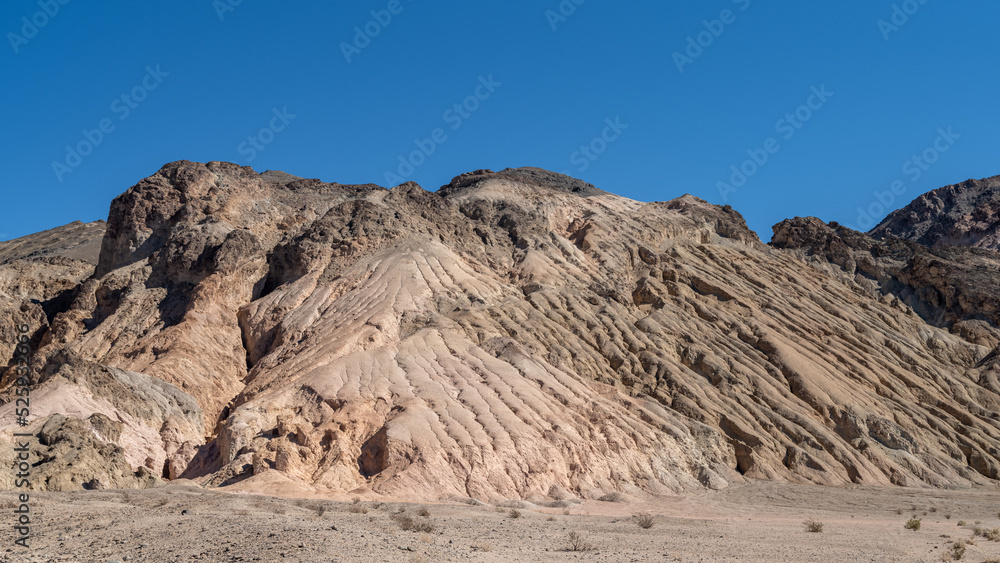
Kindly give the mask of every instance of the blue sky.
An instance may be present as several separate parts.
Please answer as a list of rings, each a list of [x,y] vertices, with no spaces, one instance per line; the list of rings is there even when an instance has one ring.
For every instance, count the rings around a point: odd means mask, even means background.
[[[84,3],[80,0],[8,0],[1,5],[4,131],[0,145],[6,179],[0,239],[12,238],[78,220],[105,219],[111,199],[168,162],[222,160],[334,182],[391,185],[404,178],[433,191],[461,172],[531,165],[571,174],[609,191],[644,201],[668,200],[686,193],[737,208],[765,241],[773,224],[787,217],[810,215],[864,229],[926,190],[965,180],[1000,174],[1000,136],[996,135],[1000,4],[984,1],[950,3],[939,0],[809,2],[742,0],[686,2],[369,0],[347,3],[211,0]]]

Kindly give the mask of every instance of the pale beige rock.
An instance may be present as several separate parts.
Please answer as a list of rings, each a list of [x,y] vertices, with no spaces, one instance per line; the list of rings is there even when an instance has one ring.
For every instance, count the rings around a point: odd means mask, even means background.
[[[145,478],[139,481],[129,480],[132,473],[141,470],[149,477],[177,477],[194,456],[204,434],[201,411],[194,399],[167,383],[149,376],[64,357],[59,370],[31,391],[31,423],[23,428],[9,424],[0,429],[0,442],[6,446],[13,442],[12,432],[38,434],[48,424],[67,425],[67,444],[81,450],[80,456],[95,456],[89,463],[81,463],[54,453],[42,457],[40,465],[32,471],[33,488],[53,490],[52,479],[67,487],[70,483],[83,484],[96,477],[106,484],[116,483],[124,487],[153,481]],[[16,403],[8,402],[0,407],[0,420],[13,422]],[[113,454],[116,463],[125,462],[112,477],[104,476],[103,471],[110,471],[103,460]],[[81,437],[77,435],[89,426],[93,431]],[[32,452],[38,442],[32,439]],[[124,467],[132,468],[126,473]]]

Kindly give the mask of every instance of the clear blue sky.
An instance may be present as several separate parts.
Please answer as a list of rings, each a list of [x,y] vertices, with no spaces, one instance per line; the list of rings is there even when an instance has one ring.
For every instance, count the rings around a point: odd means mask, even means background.
[[[111,199],[167,162],[223,160],[330,181],[387,185],[404,176],[432,191],[466,170],[528,166],[568,172],[609,191],[644,201],[668,200],[686,193],[736,207],[765,241],[773,224],[787,217],[811,215],[859,227],[859,208],[879,212],[879,191],[886,204],[875,220],[925,191],[951,183],[1000,174],[1000,137],[997,133],[1000,45],[995,36],[1000,4],[990,1],[907,0],[818,2],[745,0],[611,2],[594,0],[480,1],[368,0],[350,3],[207,0],[86,3],[79,0],[9,0],[0,4],[3,134],[0,146],[6,177],[0,239],[12,238],[78,220],[105,219]],[[746,178],[733,177],[733,166],[753,173]],[[910,160],[926,151],[933,164]],[[399,170],[401,156],[415,167]]]

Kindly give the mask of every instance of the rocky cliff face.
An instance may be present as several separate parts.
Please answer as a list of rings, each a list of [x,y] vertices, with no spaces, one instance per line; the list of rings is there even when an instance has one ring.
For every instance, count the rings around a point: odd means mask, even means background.
[[[882,239],[893,237],[911,240],[926,246],[961,246],[1000,250],[1000,175],[980,180],[971,180],[958,184],[943,187],[922,195],[905,207],[892,213],[869,233],[873,238]]]
[[[98,482],[142,486],[154,476],[199,478],[213,484],[294,482],[305,486],[415,498],[475,497],[481,499],[595,497],[614,491],[665,493],[763,478],[827,484],[882,483],[945,487],[995,483],[1000,477],[1000,390],[992,347],[998,343],[991,255],[972,250],[943,254],[909,242],[884,242],[807,219],[777,227],[774,246],[762,245],[737,212],[685,196],[668,202],[642,203],[603,192],[576,179],[537,169],[471,172],[432,193],[410,182],[393,189],[332,184],[227,164],[179,162],[168,165],[114,200],[94,273],[78,272],[69,295],[46,311],[13,296],[1,313],[35,327],[39,417],[32,428],[45,431],[47,449],[67,440],[125,462],[90,469]],[[90,483],[83,474],[71,474],[50,488]],[[0,421],[10,425],[12,404],[0,405]],[[59,406],[59,394],[75,397],[72,410]],[[65,475],[67,469],[49,462],[46,475]]]
[[[841,271],[834,274],[860,285],[874,297],[894,296],[917,313],[929,324],[948,329],[971,342],[990,347],[997,345],[996,327],[1000,325],[1000,305],[996,296],[1000,293],[1000,256],[995,251],[953,246],[929,247],[903,239],[878,240],[836,224],[827,225],[815,218],[795,218],[776,225],[771,245],[777,248],[792,251],[811,262],[825,263],[838,267]]]

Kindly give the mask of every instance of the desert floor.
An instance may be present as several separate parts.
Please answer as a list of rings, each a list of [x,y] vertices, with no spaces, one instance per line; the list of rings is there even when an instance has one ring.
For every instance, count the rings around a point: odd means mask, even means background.
[[[149,491],[106,490],[71,493],[32,493],[32,535],[28,549],[13,545],[14,493],[0,493],[0,506],[10,524],[3,524],[0,562],[94,561],[145,561],[158,562],[203,561],[375,561],[636,561],[730,562],[741,561],[796,562],[907,562],[940,561],[954,540],[975,538],[975,545],[967,545],[963,561],[981,562],[1000,557],[1000,542],[974,535],[977,522],[983,533],[1000,524],[1000,491],[881,488],[829,488],[760,482],[719,491],[650,500],[622,498],[616,502],[566,501],[547,507],[526,504],[502,506],[454,504],[280,498],[199,488],[190,482],[176,482]],[[807,532],[803,522],[809,518],[823,524],[822,533]],[[908,530],[903,526],[913,515],[922,520],[919,531]],[[653,514],[652,527],[641,528],[637,514]],[[576,552],[570,533],[577,533]]]

